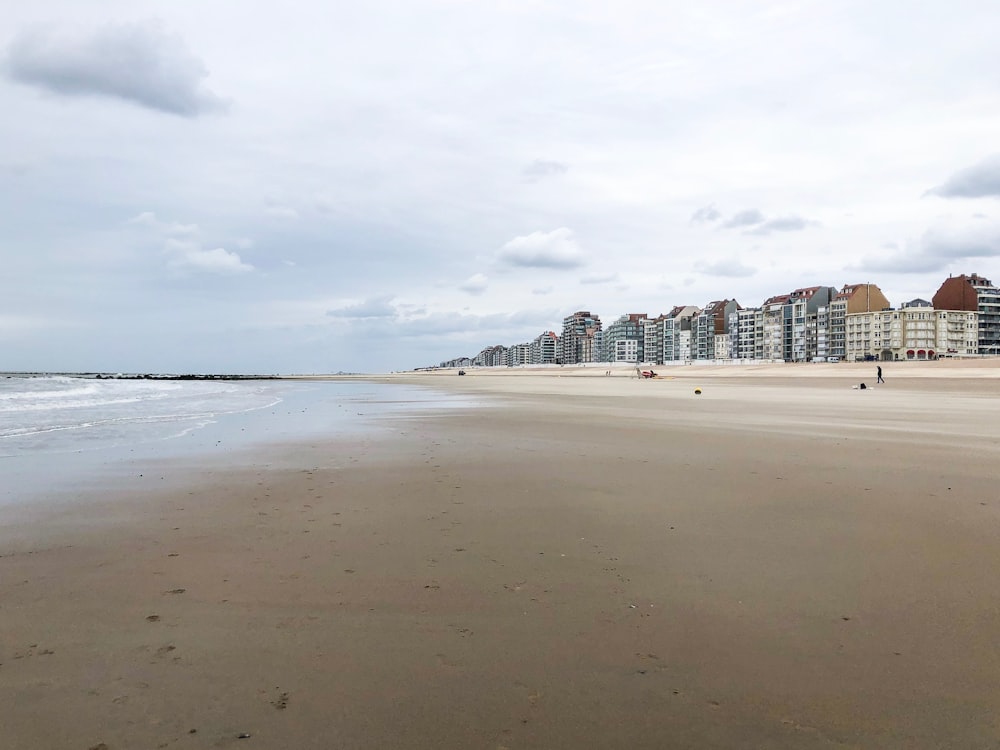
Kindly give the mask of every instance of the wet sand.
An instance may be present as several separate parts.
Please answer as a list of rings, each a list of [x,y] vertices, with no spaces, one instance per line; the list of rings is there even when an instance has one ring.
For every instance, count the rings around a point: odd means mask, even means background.
[[[683,368],[653,382],[585,372],[401,376],[393,379],[495,398],[494,407],[399,418],[390,437],[279,446],[256,455],[254,469],[165,463],[162,490],[136,480],[83,504],[5,518],[0,540],[0,748],[334,748],[995,747],[1000,740],[1000,654],[995,647],[1000,628],[1000,368],[929,364],[886,367],[886,385],[861,391],[850,388],[874,367]]]

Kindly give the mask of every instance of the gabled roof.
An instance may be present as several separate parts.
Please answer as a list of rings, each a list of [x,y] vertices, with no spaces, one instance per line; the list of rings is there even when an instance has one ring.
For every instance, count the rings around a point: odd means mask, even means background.
[[[675,318],[682,314],[686,310],[690,309],[694,312],[690,314],[697,314],[698,308],[692,305],[678,305],[673,307],[666,317],[671,318]]]
[[[821,287],[819,286],[814,286],[812,287],[802,288],[794,290],[789,296],[792,297],[809,299],[814,296]]]
[[[865,284],[852,284],[850,285],[844,285],[843,289],[833,298],[837,300],[848,299],[860,288]]]

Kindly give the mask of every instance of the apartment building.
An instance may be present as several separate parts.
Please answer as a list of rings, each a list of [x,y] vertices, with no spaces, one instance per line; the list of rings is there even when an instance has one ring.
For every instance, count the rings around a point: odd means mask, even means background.
[[[943,354],[954,356],[978,352],[977,312],[936,310],[931,301],[915,299],[905,303],[898,309],[888,309],[876,312],[850,313],[845,317],[847,358],[853,361],[868,359],[883,361],[929,360]]]
[[[932,300],[935,309],[955,311],[976,312],[978,327],[978,354],[983,355],[1000,355],[1000,290],[988,279],[974,273],[949,278],[943,282]]]
[[[763,316],[762,307],[755,308],[742,308],[731,313],[729,327],[730,345],[729,350],[731,359],[763,359],[762,346],[762,322]]]
[[[603,341],[602,330],[602,325],[599,317],[588,311],[578,311],[563,319],[563,332],[560,341],[559,361],[564,364],[573,364],[600,361]]]
[[[656,364],[663,364],[664,360],[663,351],[664,328],[663,324],[667,317],[666,315],[661,315],[654,318],[645,320],[643,324],[643,357],[641,361]]]
[[[530,343],[529,364],[553,364],[558,361],[559,343],[559,339],[555,332],[549,331],[541,334]]]
[[[741,308],[735,300],[728,300],[711,301],[698,313],[691,319],[691,335],[692,359],[699,360],[710,360],[718,358],[715,345],[717,336],[728,334],[730,315]],[[728,341],[724,346],[728,358]]]
[[[680,361],[689,361],[692,357],[691,338],[692,319],[699,313],[699,307],[688,305],[686,306],[675,306],[665,317],[663,323],[663,362]]]
[[[636,362],[643,361],[644,351],[645,325],[648,318],[645,313],[633,313],[623,315],[607,326],[603,333],[604,350],[602,360],[610,362]]]
[[[866,283],[845,285],[841,290],[830,302],[828,315],[829,325],[829,355],[848,359],[846,347],[846,314],[877,311],[892,307],[877,285]]]
[[[507,366],[507,347],[500,345],[495,345],[484,348],[472,361],[474,366],[493,367]]]
[[[786,304],[790,309],[782,311],[782,359],[788,362],[807,362],[817,357],[818,323],[820,308],[828,308],[831,301],[839,292],[833,287],[821,286],[814,286],[795,290],[789,294]],[[829,315],[825,314],[824,320],[829,321]]]
[[[761,342],[761,353],[763,359],[778,360],[784,360],[784,344],[785,316],[792,314],[788,303],[791,295],[783,294],[770,297],[762,303],[760,320]]]
[[[937,330],[936,335],[936,349],[939,356],[953,357],[958,356],[974,356],[979,353],[978,324],[978,312],[958,310],[935,310]]]
[[[506,366],[513,367],[529,364],[530,361],[531,343],[514,344],[508,348],[506,355]]]
[[[714,338],[713,349],[713,360],[728,360],[732,359],[731,352],[731,337],[728,332],[723,334],[716,334]]]
[[[830,305],[826,304],[818,306],[815,315],[815,348],[813,357],[814,361],[826,361],[832,355],[830,333]]]

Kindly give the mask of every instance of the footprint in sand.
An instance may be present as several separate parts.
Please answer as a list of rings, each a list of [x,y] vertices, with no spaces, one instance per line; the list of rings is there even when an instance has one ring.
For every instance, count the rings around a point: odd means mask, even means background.
[[[290,697],[288,692],[281,692],[275,700],[271,701],[271,705],[278,710],[283,710],[287,708],[288,702]]]
[[[450,658],[444,654],[438,653],[436,657],[440,665],[452,668],[458,668],[462,667],[462,663]]]

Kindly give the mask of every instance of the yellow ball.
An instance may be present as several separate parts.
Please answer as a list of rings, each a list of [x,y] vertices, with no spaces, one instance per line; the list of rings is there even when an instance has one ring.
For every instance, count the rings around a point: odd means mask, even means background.
[[[701,395],[702,391],[700,388],[696,388],[693,392],[697,395]]]

